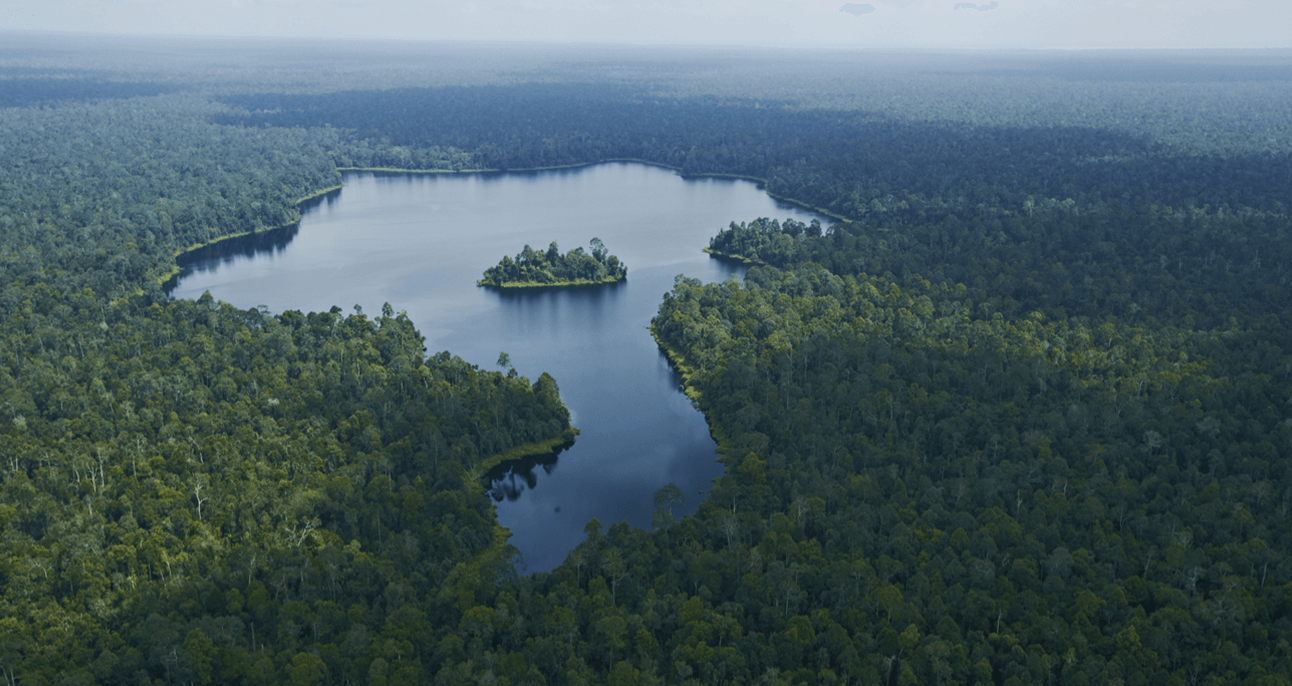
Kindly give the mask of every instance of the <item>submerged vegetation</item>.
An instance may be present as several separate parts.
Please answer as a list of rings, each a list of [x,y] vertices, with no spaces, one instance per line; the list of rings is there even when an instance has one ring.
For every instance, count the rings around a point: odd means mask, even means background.
[[[609,254],[601,240],[594,237],[590,242],[590,251],[586,252],[580,247],[561,255],[557,242],[552,242],[546,251],[534,251],[528,244],[513,258],[504,255],[499,264],[486,270],[478,285],[505,288],[550,287],[617,283],[627,278],[627,267],[615,256]]]
[[[0,58],[5,94],[0,125],[0,674],[7,683],[750,684],[1287,684],[1292,670],[1292,396],[1291,127],[1286,57],[1264,54],[886,56],[615,52],[572,60],[566,49],[535,47],[525,61],[497,47],[404,48],[364,55],[296,45],[288,62],[267,47],[149,52],[170,47],[36,43],[18,36]],[[509,169],[593,162],[630,157],[701,173],[752,175],[774,193],[848,218],[827,228],[748,217],[715,235],[710,251],[754,263],[745,279],[708,285],[680,276],[651,327],[718,435],[727,470],[695,515],[676,520],[668,509],[680,493],[661,492],[652,532],[590,521],[586,539],[556,571],[524,577],[480,483],[487,464],[573,435],[555,380],[481,371],[446,352],[428,356],[406,316],[242,310],[210,299],[171,302],[157,287],[180,249],[295,221],[296,200],[337,184],[336,168]]]

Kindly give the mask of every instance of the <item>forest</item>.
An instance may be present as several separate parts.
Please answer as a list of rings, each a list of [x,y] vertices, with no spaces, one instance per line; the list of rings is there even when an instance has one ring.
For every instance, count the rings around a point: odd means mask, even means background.
[[[859,53],[526,46],[257,45],[12,37],[0,54],[0,564],[0,676],[6,684],[1060,684],[1292,684],[1292,340],[1292,224],[1292,63],[1284,53]],[[775,195],[834,217],[829,226],[746,216],[712,228],[711,256],[752,264],[745,277],[709,285],[679,274],[650,328],[717,438],[725,471],[695,515],[674,518],[667,488],[650,531],[594,520],[563,566],[522,576],[483,479],[500,456],[541,455],[576,436],[555,378],[485,371],[425,344],[397,302],[379,313],[242,310],[209,297],[172,301],[161,289],[190,249],[297,223],[302,200],[338,186],[340,169],[513,170],[636,158],[691,174],[751,177]]]
[[[609,254],[602,241],[594,237],[589,244],[590,250],[585,252],[581,246],[561,255],[557,242],[553,241],[546,251],[534,251],[528,244],[514,257],[504,256],[498,265],[486,269],[478,285],[503,288],[544,287],[616,283],[627,278],[627,266],[621,262],[617,256]]]

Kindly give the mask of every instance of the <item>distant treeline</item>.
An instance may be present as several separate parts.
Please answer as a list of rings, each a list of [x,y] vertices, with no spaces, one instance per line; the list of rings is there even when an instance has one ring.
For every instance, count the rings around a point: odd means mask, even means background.
[[[22,70],[0,67],[0,107],[47,106],[70,102],[78,102],[113,98],[120,99],[152,96],[177,92],[186,89],[175,84],[109,80],[109,75],[80,70],[71,73],[49,70]]]
[[[530,83],[507,86],[454,87],[298,95],[264,94],[226,97],[223,101],[249,110],[249,114],[222,116],[219,121],[257,125],[346,127],[360,136],[414,149],[430,147],[470,150],[478,167],[500,169],[537,168],[618,158],[645,159],[693,173],[731,173],[767,179],[768,190],[853,218],[869,214],[875,201],[886,207],[916,196],[911,210],[884,219],[916,224],[927,206],[963,211],[974,208],[965,193],[1066,198],[1087,202],[1110,202],[1130,193],[1139,202],[1157,202],[1174,206],[1247,207],[1285,211],[1292,203],[1285,189],[1292,187],[1292,157],[1285,153],[1249,154],[1237,158],[1190,154],[1117,129],[1054,125],[998,125],[990,121],[936,122],[898,119],[861,111],[812,110],[751,94],[744,98],[678,97],[643,94],[633,85]]]

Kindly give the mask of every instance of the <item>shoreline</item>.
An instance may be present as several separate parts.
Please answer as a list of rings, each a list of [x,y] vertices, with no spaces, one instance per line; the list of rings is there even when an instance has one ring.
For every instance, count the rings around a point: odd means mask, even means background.
[[[779,201],[794,205],[806,209],[847,224],[852,224],[854,220],[849,219],[826,209],[814,206],[807,203],[790,198],[786,196],[781,196],[766,190],[765,183],[761,184],[762,190],[769,196]]]
[[[396,173],[419,174],[452,174],[485,173],[494,172],[498,170],[484,169],[456,170],[446,169],[410,169],[383,167],[336,167],[336,171],[341,172],[375,172]]]
[[[716,452],[721,456],[716,460],[726,465],[725,461],[732,451],[732,445],[722,429],[715,425],[703,405],[703,393],[691,383],[698,371],[686,364],[684,356],[662,340],[658,334],[653,320],[649,329],[659,349],[665,356],[672,368],[682,375],[683,381],[681,390],[695,405],[705,419],[711,437],[715,443]]]
[[[607,278],[600,280],[581,279],[570,281],[547,282],[543,283],[510,281],[501,283],[489,282],[482,280],[477,281],[477,286],[502,290],[510,290],[579,287],[588,286],[601,286],[618,284],[627,280],[626,274],[623,278]]]
[[[170,269],[159,276],[151,278],[157,285],[161,286],[182,272],[183,267],[178,264],[179,259],[186,254],[217,244],[223,241],[264,233],[290,227],[300,223],[301,217],[297,209],[297,216],[294,221],[279,225],[224,235],[211,239],[204,243],[194,244],[184,248],[176,249],[171,259],[175,261]],[[302,204],[333,192],[343,189],[343,183],[310,193],[294,201],[293,207],[298,208]]]
[[[702,252],[709,254],[713,258],[726,261],[738,262],[748,266],[770,266],[765,262],[736,254],[722,252],[709,248],[703,248]]]
[[[581,432],[576,428],[569,426],[561,436],[533,443],[529,443],[517,446],[505,452],[492,455],[480,461],[476,466],[485,473],[506,462],[515,461],[557,453],[568,448],[573,445],[577,436]]]
[[[579,163],[538,167],[508,168],[504,169],[496,168],[463,169],[459,170],[449,169],[411,169],[387,167],[336,167],[337,172],[372,172],[426,174],[500,174],[520,172],[534,172],[584,168],[601,164],[614,163],[635,163],[667,169],[675,171],[685,178],[679,167],[669,165],[636,158],[607,158],[601,160]],[[756,181],[754,177],[741,177]]]

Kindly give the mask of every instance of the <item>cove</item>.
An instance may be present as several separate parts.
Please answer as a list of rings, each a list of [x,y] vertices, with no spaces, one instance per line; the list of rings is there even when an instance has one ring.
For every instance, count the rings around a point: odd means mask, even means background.
[[[829,223],[825,218],[774,200],[750,181],[718,178],[685,179],[666,169],[633,163],[607,163],[574,169],[536,172],[449,174],[345,173],[344,188],[308,203],[298,227],[222,242],[184,257],[170,296],[197,299],[204,291],[239,307],[323,312],[334,306],[377,314],[384,302],[407,312],[426,339],[428,354],[445,350],[485,369],[495,369],[500,352],[507,352],[517,372],[535,380],[544,370],[554,376],[580,435],[571,447],[553,458],[516,465],[490,475],[499,522],[511,530],[528,572],[552,570],[583,537],[586,524],[595,517],[606,527],[621,521],[648,529],[653,516],[653,493],[672,482],[685,494],[684,514],[693,512],[722,471],[704,417],[678,389],[680,381],[650,335],[648,324],[679,273],[710,283],[743,273],[743,267],[712,259],[702,252],[710,238],[729,223],[763,216]],[[629,266],[627,282],[595,287],[502,291],[475,286],[483,270],[528,244],[541,250],[555,239],[563,252],[586,244],[596,236]]]

